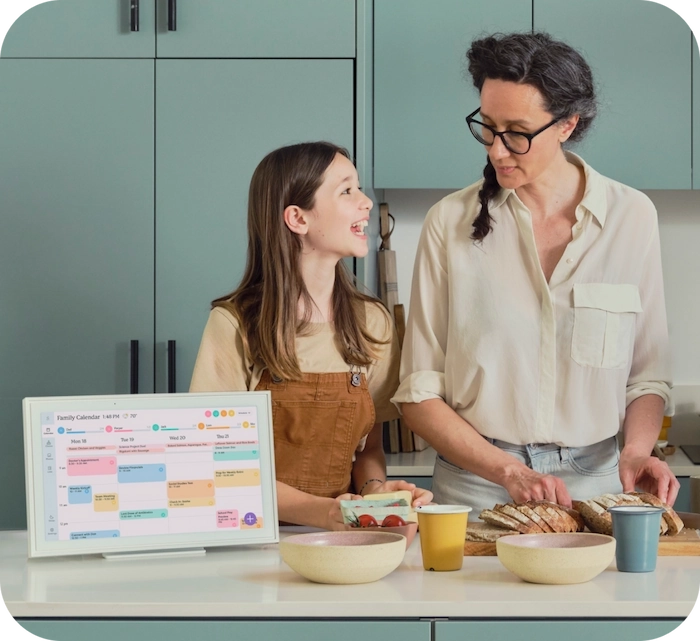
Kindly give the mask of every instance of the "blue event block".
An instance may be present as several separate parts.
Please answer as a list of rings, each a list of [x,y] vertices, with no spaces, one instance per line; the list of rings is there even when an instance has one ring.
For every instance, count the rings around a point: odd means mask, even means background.
[[[119,530],[105,530],[103,531],[94,531],[76,532],[72,532],[70,536],[71,540],[91,539],[110,538],[116,538],[120,536]]]
[[[93,497],[91,485],[78,485],[76,486],[68,486],[68,504],[88,504],[92,503]]]
[[[124,483],[157,482],[162,482],[166,480],[166,467],[164,463],[161,464],[125,465],[118,466],[118,483]]]

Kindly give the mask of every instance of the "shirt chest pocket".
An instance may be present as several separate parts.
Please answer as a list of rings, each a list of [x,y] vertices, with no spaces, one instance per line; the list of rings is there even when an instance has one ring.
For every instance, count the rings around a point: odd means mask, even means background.
[[[580,365],[610,369],[623,368],[628,364],[630,352],[635,330],[636,314],[642,311],[641,303],[638,287],[630,284],[587,283],[574,285],[573,295],[574,317],[571,352],[573,360]]]

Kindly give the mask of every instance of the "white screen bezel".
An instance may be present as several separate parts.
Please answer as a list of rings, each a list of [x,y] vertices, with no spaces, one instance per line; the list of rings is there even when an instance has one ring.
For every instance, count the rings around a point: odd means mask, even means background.
[[[213,547],[271,543],[279,542],[279,534],[273,440],[271,398],[270,391],[250,392],[154,394],[24,398],[23,405],[24,440],[29,557],[42,557],[125,552],[140,552],[202,547]],[[224,529],[220,532],[191,533],[102,539],[82,539],[67,541],[46,541],[45,534],[41,412],[95,411],[200,408],[200,407],[252,406],[257,410],[260,447],[261,485],[264,518],[262,528],[239,530]]]

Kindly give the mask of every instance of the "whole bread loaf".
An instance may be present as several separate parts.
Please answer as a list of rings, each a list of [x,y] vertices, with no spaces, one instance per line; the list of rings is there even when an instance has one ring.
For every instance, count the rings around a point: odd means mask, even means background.
[[[675,535],[682,531],[684,524],[675,511],[652,494],[640,492],[605,494],[584,501],[573,501],[573,509],[546,501],[530,501],[523,503],[498,504],[481,512],[479,518],[494,528],[494,532],[488,536],[498,538],[498,530],[506,530],[523,534],[540,533],[563,533],[583,531],[586,526],[591,532],[612,535],[612,518],[607,508],[618,505],[648,505],[664,508],[660,528],[660,534]]]

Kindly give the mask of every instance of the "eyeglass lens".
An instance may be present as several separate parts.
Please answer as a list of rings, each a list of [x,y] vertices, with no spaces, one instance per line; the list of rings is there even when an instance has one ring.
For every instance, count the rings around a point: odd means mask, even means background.
[[[513,132],[507,132],[499,134],[508,149],[516,153],[525,153],[529,150],[530,142],[526,136]],[[490,146],[494,143],[495,135],[491,129],[476,122],[470,122],[469,125],[472,132],[476,139],[482,144]]]

